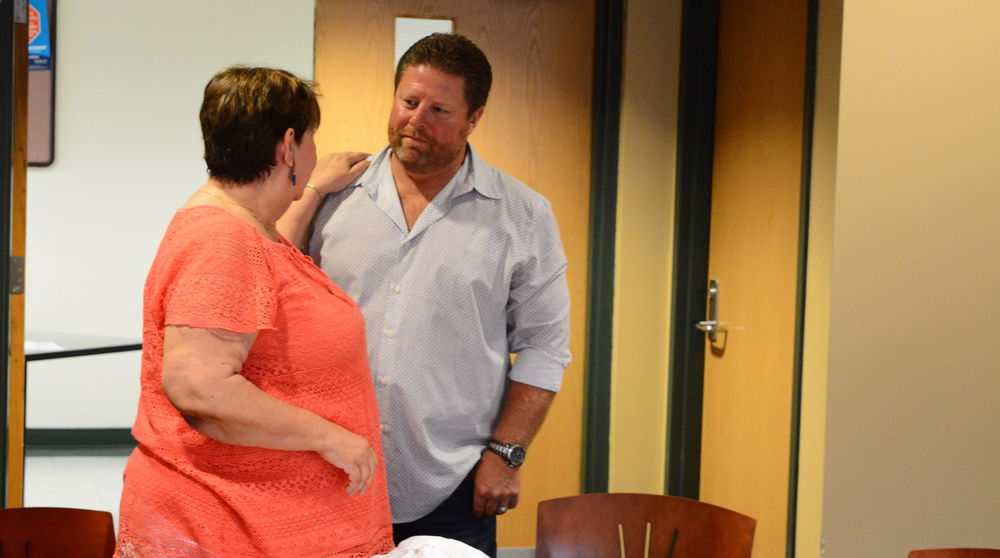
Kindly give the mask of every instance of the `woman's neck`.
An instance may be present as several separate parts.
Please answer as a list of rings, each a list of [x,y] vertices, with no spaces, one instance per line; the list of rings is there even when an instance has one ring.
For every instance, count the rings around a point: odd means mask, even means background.
[[[236,214],[248,217],[247,221],[254,225],[263,235],[276,242],[280,239],[275,226],[277,220],[283,212],[283,208],[279,207],[281,202],[274,200],[273,188],[265,182],[256,182],[247,184],[237,185],[216,179],[211,177],[197,192],[226,205]]]

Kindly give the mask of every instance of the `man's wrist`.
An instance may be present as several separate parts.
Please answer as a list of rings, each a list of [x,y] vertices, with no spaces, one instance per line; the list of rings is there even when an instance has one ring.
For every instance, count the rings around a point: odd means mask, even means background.
[[[486,450],[491,452],[501,457],[508,466],[513,469],[518,469],[523,463],[526,457],[526,451],[524,447],[519,444],[513,443],[506,443],[492,438],[486,441]]]

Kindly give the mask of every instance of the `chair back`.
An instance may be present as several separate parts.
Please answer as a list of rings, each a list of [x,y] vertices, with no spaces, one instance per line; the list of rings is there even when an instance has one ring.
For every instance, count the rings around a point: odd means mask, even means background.
[[[112,514],[105,511],[65,508],[29,507],[0,509],[0,555],[4,558],[112,558],[115,546],[115,536]]]
[[[970,548],[944,548],[940,549],[930,549],[914,550],[909,553],[909,558],[1000,558],[1000,549]]]
[[[622,558],[622,545],[625,558],[750,558],[757,520],[727,509],[691,499],[663,495],[620,493],[600,493],[554,499],[540,502],[538,508],[536,558]],[[648,549],[646,553],[647,523],[649,524]]]

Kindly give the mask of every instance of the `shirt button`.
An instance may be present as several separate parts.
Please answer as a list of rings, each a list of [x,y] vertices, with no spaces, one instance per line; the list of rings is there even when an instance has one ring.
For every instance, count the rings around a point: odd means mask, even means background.
[[[387,432],[389,429],[388,425],[383,423],[379,425],[379,428],[380,432]]]
[[[383,386],[387,386],[391,383],[391,379],[386,377],[380,377],[378,380],[379,385]]]
[[[386,330],[385,335],[386,333],[386,336],[391,338],[392,337],[396,334],[395,333],[393,330]]]
[[[393,290],[397,293],[400,293],[402,289],[401,288],[399,285],[396,285]]]

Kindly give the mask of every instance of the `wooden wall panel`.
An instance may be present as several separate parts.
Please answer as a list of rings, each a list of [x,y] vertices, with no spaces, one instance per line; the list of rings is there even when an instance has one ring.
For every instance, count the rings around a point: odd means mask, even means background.
[[[500,546],[534,546],[537,501],[580,492],[583,395],[584,334],[587,285],[590,183],[591,107],[594,0],[537,2],[533,0],[433,0],[412,2],[400,0],[321,0],[317,2],[315,78],[322,90],[323,121],[316,138],[321,152],[349,150],[377,151],[386,144],[386,126],[393,94],[394,16],[454,17],[456,32],[472,38],[489,57],[494,73],[494,83],[483,120],[469,139],[485,160],[529,184],[552,202],[569,262],[568,278],[573,302],[571,348],[574,358],[552,412],[531,450],[525,468],[521,505],[500,520]]]

